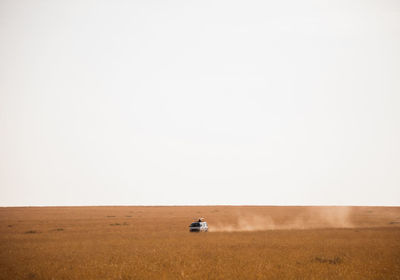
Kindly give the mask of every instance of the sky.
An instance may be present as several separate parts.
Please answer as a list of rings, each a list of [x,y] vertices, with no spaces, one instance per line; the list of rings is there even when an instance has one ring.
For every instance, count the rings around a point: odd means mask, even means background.
[[[372,0],[194,1],[90,1],[0,0],[0,206],[95,205],[400,205],[400,0]]]

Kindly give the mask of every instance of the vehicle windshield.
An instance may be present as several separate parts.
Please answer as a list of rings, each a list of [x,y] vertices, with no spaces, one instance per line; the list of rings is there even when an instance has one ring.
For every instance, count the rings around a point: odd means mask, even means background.
[[[200,227],[200,223],[196,222],[197,223],[193,223],[189,226],[192,227]]]

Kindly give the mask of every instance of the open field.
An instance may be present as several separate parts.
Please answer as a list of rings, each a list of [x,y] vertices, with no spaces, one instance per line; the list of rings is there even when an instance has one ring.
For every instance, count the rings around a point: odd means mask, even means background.
[[[400,279],[400,207],[244,207],[211,206],[207,207],[84,207],[0,208],[0,279],[292,279]],[[209,233],[188,233],[188,226],[192,220],[201,216],[206,217],[210,228]]]

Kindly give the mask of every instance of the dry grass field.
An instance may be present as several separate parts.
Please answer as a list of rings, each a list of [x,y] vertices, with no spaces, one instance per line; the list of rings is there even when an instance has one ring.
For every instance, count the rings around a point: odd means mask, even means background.
[[[64,207],[0,208],[0,279],[236,279],[400,279],[400,207],[240,207],[211,206],[207,207]],[[209,233],[188,233],[188,226],[194,218],[205,216],[210,228]]]

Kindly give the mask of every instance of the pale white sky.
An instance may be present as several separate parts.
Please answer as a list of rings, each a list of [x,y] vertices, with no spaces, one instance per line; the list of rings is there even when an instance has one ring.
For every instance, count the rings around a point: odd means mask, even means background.
[[[143,205],[168,204],[365,205],[400,205],[400,1],[335,0],[240,1],[28,1],[0,0],[0,205]]]

